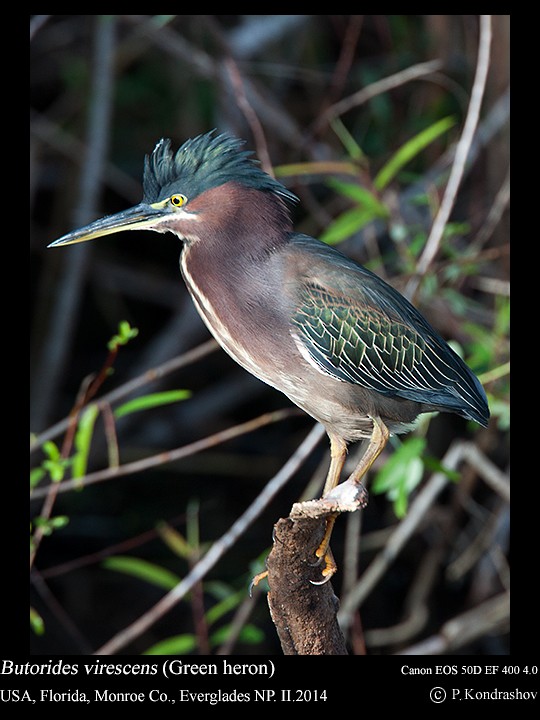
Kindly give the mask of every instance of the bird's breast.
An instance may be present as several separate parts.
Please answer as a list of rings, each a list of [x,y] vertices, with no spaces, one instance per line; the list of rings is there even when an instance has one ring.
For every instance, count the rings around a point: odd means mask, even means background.
[[[280,299],[257,272],[257,268],[230,268],[228,272],[223,263],[207,257],[203,263],[193,247],[186,247],[182,252],[180,264],[183,277],[198,312],[212,334],[222,347],[238,364],[263,381],[287,393],[298,380],[290,377],[291,373],[285,369],[290,360],[294,360],[297,349],[292,339]]]

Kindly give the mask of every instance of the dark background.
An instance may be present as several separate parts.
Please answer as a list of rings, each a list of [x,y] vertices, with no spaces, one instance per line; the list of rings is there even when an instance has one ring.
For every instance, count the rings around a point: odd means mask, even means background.
[[[31,34],[31,429],[39,440],[31,458],[33,468],[44,460],[40,442],[47,436],[61,448],[65,431],[50,430],[69,414],[88,375],[98,372],[107,358],[106,343],[124,319],[140,330],[138,336],[121,350],[97,397],[209,340],[208,332],[195,312],[178,271],[179,242],[172,236],[139,232],[107,237],[84,245],[48,250],[46,245],[72,228],[140,202],[143,159],[160,137],[170,137],[175,148],[187,138],[214,128],[241,136],[262,161],[279,165],[347,160],[345,148],[323,113],[337,102],[397,72],[437,58],[443,63],[437,72],[397,86],[341,113],[340,120],[364,153],[357,179],[367,187],[379,168],[411,137],[443,117],[455,115],[456,125],[406,166],[381,199],[392,209],[393,226],[406,226],[405,243],[414,244],[432,223],[424,211],[412,219],[401,204],[409,189],[427,181],[433,210],[444,189],[430,181],[459,138],[469,104],[478,53],[478,16],[454,15],[160,16],[32,15]],[[162,522],[193,540],[197,525],[201,549],[222,536],[296,449],[313,425],[309,417],[292,412],[289,418],[173,463],[57,496],[51,516],[69,516],[69,523],[41,539],[31,576],[31,604],[44,621],[44,633],[31,632],[30,649],[35,654],[89,654],[154,606],[166,591],[162,587],[104,566],[110,556],[127,555],[160,565],[183,578],[194,558],[179,557],[161,538]],[[509,506],[477,469],[464,465],[461,482],[449,484],[357,612],[350,638],[351,653],[390,654],[418,646],[425,652],[508,654],[510,622],[504,609],[509,575]],[[508,339],[501,320],[508,293],[508,164],[509,16],[492,16],[492,55],[473,156],[459,191],[451,221],[468,224],[438,254],[414,301],[446,338],[458,340],[477,374],[495,372],[487,387],[494,418],[486,431],[448,415],[431,420],[427,434],[429,458],[441,458],[453,441],[472,440],[483,458],[505,473],[508,467],[507,372],[496,373],[508,360]],[[177,448],[272,410],[291,407],[287,399],[247,374],[219,349],[144,387],[137,394],[183,387],[193,392],[190,400],[130,415],[115,423],[121,464]],[[323,477],[328,460],[326,440],[195,591],[119,653],[139,654],[170,636],[186,635],[185,652],[217,652],[238,608],[249,602],[243,594],[270,546],[273,525],[302,494],[313,475]],[[376,223],[344,240],[341,249],[404,290],[414,268],[388,223]],[[314,173],[281,178],[301,199],[294,211],[296,229],[319,236],[332,219],[353,205],[327,185],[327,176]],[[360,576],[382,550],[398,520],[386,496],[373,494],[361,521],[361,542],[356,568]],[[244,635],[225,652],[259,654],[281,653],[262,592],[255,595]],[[435,643],[445,622],[478,612],[478,630],[452,646]],[[102,469],[108,465],[103,422],[97,421],[88,470]],[[332,584],[340,597],[347,518],[339,519],[332,544],[341,569]],[[214,621],[210,612],[218,602],[238,592],[239,602]],[[458,259],[473,248],[477,271],[461,273]],[[43,498],[30,506],[33,522],[43,512]],[[489,600],[496,603],[492,618],[487,611]],[[426,466],[425,483],[434,470]]]

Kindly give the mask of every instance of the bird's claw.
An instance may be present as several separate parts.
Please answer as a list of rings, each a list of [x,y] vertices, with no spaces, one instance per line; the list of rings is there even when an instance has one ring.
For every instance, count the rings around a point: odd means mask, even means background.
[[[325,553],[319,553],[319,549],[315,552],[316,560],[307,564],[311,567],[316,567],[320,565],[325,558]]]
[[[249,588],[249,596],[252,597],[253,589],[258,586],[258,585],[260,581],[268,576],[268,570],[262,572],[255,575],[251,581]]]
[[[325,566],[321,573],[323,579],[319,581],[310,580],[310,583],[314,585],[319,586],[327,583],[336,572],[337,571],[337,567],[332,554],[330,550],[324,554],[319,555],[318,551],[315,553],[318,557],[317,561],[312,565],[314,566],[319,565],[324,558]]]

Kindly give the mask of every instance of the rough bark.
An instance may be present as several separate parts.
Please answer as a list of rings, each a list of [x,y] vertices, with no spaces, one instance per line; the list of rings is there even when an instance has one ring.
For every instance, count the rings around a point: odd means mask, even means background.
[[[269,589],[268,600],[271,616],[277,631],[285,655],[348,655],[344,637],[337,620],[339,602],[329,581],[321,585],[312,584],[321,581],[323,564],[316,564],[316,551],[324,536],[327,518],[343,511],[353,511],[365,505],[367,496],[363,487],[343,483],[324,499],[294,504],[288,518],[281,518],[274,527],[274,544],[267,561]]]

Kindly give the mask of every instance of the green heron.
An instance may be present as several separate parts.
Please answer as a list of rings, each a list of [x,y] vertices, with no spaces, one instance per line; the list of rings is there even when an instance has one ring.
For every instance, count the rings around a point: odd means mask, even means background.
[[[96,221],[53,242],[50,247],[81,242],[125,230],[151,230],[176,234],[183,244],[180,260],[182,274],[199,314],[221,346],[247,371],[279,390],[325,427],[330,443],[331,461],[322,496],[327,495],[340,481],[349,443],[368,438],[367,449],[347,481],[357,486],[386,445],[389,435],[407,431],[420,413],[432,411],[448,411],[486,426],[490,414],[482,386],[470,369],[410,303],[385,281],[333,248],[309,236],[294,232],[287,202],[297,201],[296,196],[259,167],[239,139],[211,132],[186,141],[175,154],[169,140],[162,139],[145,159],[142,202],[134,207]],[[316,557],[328,559],[322,575],[328,578],[335,571],[328,545],[333,521],[332,517]]]

